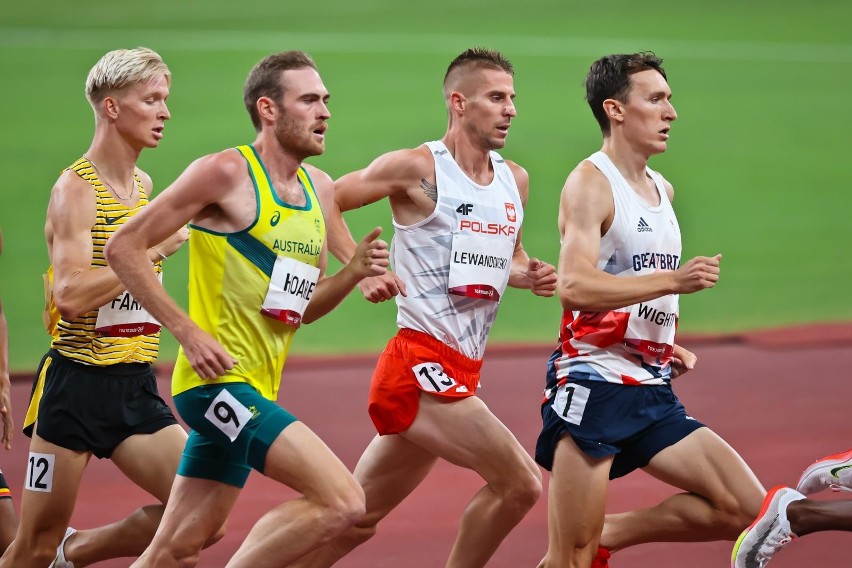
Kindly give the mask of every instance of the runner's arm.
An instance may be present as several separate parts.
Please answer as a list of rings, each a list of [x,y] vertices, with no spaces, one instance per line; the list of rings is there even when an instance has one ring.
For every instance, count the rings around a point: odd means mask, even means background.
[[[565,310],[604,311],[620,308],[661,297],[668,294],[692,293],[713,286],[718,279],[721,254],[714,257],[695,257],[673,271],[661,271],[631,278],[621,278],[596,268],[602,235],[614,216],[614,207],[610,185],[605,176],[590,163],[583,161],[569,176],[562,191],[559,215],[563,228],[558,274],[558,295]]]
[[[338,220],[355,247],[342,269],[332,276],[325,276],[329,243],[325,242],[322,248],[320,260],[320,277],[302,320],[306,324],[311,323],[334,309],[363,278],[385,274],[389,256],[387,244],[378,238],[382,230],[378,226],[360,242],[356,244],[342,220],[342,216],[338,215]],[[310,174],[326,218],[333,217],[327,213],[336,209],[334,184],[326,173],[310,167]],[[342,230],[338,225],[337,230]]]
[[[134,298],[165,327],[169,329],[182,346],[194,370],[203,378],[218,377],[237,363],[214,338],[199,328],[168,294],[150,269],[146,252],[153,244],[161,242],[183,227],[204,209],[219,202],[231,189],[241,183],[241,175],[245,175],[245,167],[236,153],[227,151],[197,159],[179,176],[177,180],[130,220],[109,240],[105,252],[108,261]]]
[[[91,231],[96,221],[97,211],[96,197],[90,185],[73,172],[64,172],[52,190],[48,208],[46,230],[54,276],[52,294],[57,308],[64,319],[72,320],[83,314],[102,306],[123,292],[125,288],[110,267],[92,268],[93,246]],[[150,263],[161,258],[152,250],[148,250],[147,255],[147,269],[153,274]]]
[[[413,208],[417,206],[415,200],[423,200],[423,196],[409,193],[421,191],[420,185],[424,177],[429,177],[434,168],[431,155],[422,148],[400,150],[381,155],[366,168],[341,176],[334,184],[334,207],[329,209],[328,221],[329,229],[328,239],[330,252],[343,263],[349,262],[355,252],[357,245],[342,217],[342,213],[389,197],[396,208]],[[358,285],[364,297],[373,302],[389,299],[399,293],[406,296],[405,285],[393,272],[388,271],[382,275],[364,278]]]
[[[556,288],[556,270],[552,265],[536,258],[530,258],[524,248],[522,242],[522,230],[519,229],[513,254],[508,285],[515,288],[529,289],[536,295],[550,297],[554,295]],[[522,206],[525,211],[529,190],[529,175],[524,169],[513,162],[506,161],[515,178]]]
[[[0,441],[8,451],[11,449],[11,443],[14,430],[14,426],[11,399],[11,390],[9,366],[8,324],[3,309],[2,302],[0,302],[0,414],[2,414],[2,437]],[[2,254],[3,245],[2,232],[0,232],[0,254]]]

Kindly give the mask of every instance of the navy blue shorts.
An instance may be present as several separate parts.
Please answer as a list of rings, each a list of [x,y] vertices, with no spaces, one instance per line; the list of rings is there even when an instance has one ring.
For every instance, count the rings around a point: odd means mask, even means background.
[[[578,447],[587,455],[593,458],[615,456],[610,472],[610,479],[624,476],[632,471],[646,466],[657,453],[674,444],[705,425],[689,416],[673,391],[671,384],[640,386],[615,384],[601,381],[579,380],[567,382],[559,387],[542,405],[543,427],[537,442],[535,459],[544,469],[551,470],[557,444],[563,436],[570,435]]]

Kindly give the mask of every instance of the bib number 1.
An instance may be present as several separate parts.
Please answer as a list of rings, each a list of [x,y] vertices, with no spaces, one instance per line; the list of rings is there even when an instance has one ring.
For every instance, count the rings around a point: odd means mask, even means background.
[[[552,408],[558,415],[561,418],[567,422],[577,425],[581,424],[585,408],[588,402],[590,394],[590,389],[581,385],[571,383],[567,383],[559,387],[552,403]]]

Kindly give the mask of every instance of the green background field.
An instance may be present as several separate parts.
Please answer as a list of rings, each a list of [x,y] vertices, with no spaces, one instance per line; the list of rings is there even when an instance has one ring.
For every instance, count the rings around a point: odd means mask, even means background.
[[[502,50],[515,64],[518,114],[503,154],[527,168],[532,180],[524,231],[524,244],[530,253],[555,263],[559,244],[555,224],[559,190],[570,169],[600,146],[600,134],[583,100],[582,79],[591,61],[607,53],[651,49],[665,59],[678,115],[667,152],[650,163],[674,183],[686,257],[724,253],[722,280],[714,290],[682,298],[681,330],[689,332],[728,331],[802,322],[852,319],[848,290],[852,267],[847,255],[850,240],[847,133],[852,123],[852,79],[851,4],[847,1],[630,1],[430,2],[384,1],[258,2],[154,0],[143,3],[31,1],[6,4],[0,17],[0,103],[3,111],[0,150],[0,219],[6,247],[0,262],[0,291],[11,327],[12,369],[33,369],[48,342],[40,325],[41,275],[47,264],[42,228],[49,191],[60,170],[88,148],[94,123],[82,91],[87,70],[106,50],[143,45],[159,50],[173,71],[170,120],[160,149],[143,153],[140,163],[161,190],[195,157],[254,139],[241,99],[242,84],[250,67],[266,53],[301,48],[313,54],[332,96],[327,154],[311,161],[335,177],[365,165],[380,153],[442,136],[446,120],[439,85],[448,62],[464,48],[480,45]],[[372,305],[353,294],[333,315],[300,331],[293,352],[320,353],[378,350],[395,329],[392,304]],[[507,295],[492,336],[494,342],[549,341],[557,335],[559,303],[514,290]],[[389,209],[378,204],[346,216],[356,235],[379,223],[390,232]],[[167,262],[166,285],[185,305],[186,256],[184,251]],[[164,341],[163,358],[174,358],[175,342]]]

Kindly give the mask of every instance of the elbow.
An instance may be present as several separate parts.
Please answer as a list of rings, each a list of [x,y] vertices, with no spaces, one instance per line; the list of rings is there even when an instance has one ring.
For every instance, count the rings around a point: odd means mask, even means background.
[[[120,243],[116,245],[116,237],[114,234],[107,242],[103,250],[104,257],[109,265],[113,265],[118,256],[116,249],[120,247]]]
[[[54,303],[63,320],[67,321],[71,321],[76,319],[85,313],[82,307],[73,301],[73,299],[67,297],[69,294],[54,290],[53,297]]]
[[[564,311],[590,311],[595,309],[591,302],[591,297],[582,288],[577,280],[569,278],[565,278],[560,284],[558,290],[558,296],[561,304]]]

